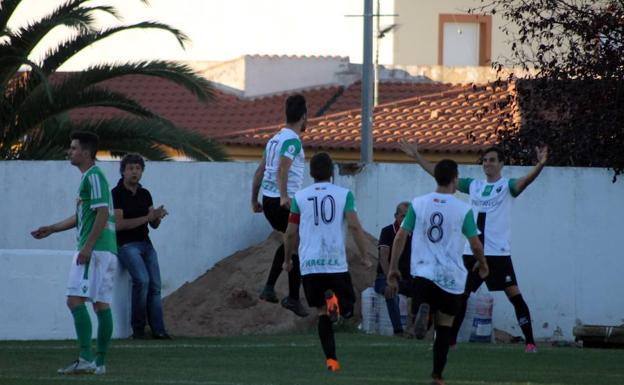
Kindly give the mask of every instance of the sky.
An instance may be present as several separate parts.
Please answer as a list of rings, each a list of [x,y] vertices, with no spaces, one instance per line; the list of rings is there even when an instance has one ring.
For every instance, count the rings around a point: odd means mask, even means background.
[[[192,42],[183,50],[172,35],[161,31],[149,30],[123,32],[97,44],[69,61],[62,69],[75,70],[99,62],[151,59],[212,61],[225,61],[247,54],[316,55],[330,55],[349,56],[352,62],[361,63],[362,51],[362,17],[344,17],[362,13],[364,0],[149,0],[149,6],[138,0],[94,0],[87,4],[107,4],[116,6],[124,18],[121,22],[108,15],[101,15],[97,20],[102,27],[150,20],[167,23],[185,32]],[[23,0],[10,24],[14,28],[46,14],[64,0]],[[33,53],[35,59],[56,42],[67,37],[67,31],[58,29]],[[387,37],[380,45],[380,63],[392,63],[392,41]],[[393,13],[393,0],[380,0],[383,13]],[[392,23],[392,17],[384,17],[381,22],[382,26]]]

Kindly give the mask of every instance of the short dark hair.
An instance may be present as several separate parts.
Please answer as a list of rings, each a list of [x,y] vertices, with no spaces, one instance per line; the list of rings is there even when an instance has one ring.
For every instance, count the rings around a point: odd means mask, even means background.
[[[310,174],[315,181],[320,181],[329,180],[333,175],[333,162],[329,154],[325,152],[321,152],[316,154],[311,158],[310,163]]]
[[[490,152],[495,152],[497,155],[498,161],[505,163],[505,154],[503,150],[500,147],[496,146],[491,146],[484,150],[481,154],[481,162],[484,155]]]
[[[395,210],[395,215],[398,215],[400,207],[405,206],[403,207],[407,207],[411,204],[409,203],[411,202],[405,201],[398,203]]]
[[[285,105],[286,123],[293,123],[298,122],[302,118],[304,114],[307,114],[307,110],[306,101],[304,96],[300,94],[290,95],[286,100]]]
[[[439,186],[446,186],[450,184],[458,175],[458,166],[456,162],[450,159],[444,159],[435,164],[434,175],[436,181]]]
[[[75,131],[71,133],[70,138],[72,140],[78,140],[82,149],[90,152],[92,159],[95,159],[98,148],[99,143],[99,139],[98,135],[92,132],[82,131]]]
[[[145,164],[144,160],[141,155],[134,153],[127,153],[122,159],[120,165],[120,173],[123,177],[123,172],[124,172],[127,165],[130,164],[136,164],[140,165],[142,170],[146,169],[145,168]]]

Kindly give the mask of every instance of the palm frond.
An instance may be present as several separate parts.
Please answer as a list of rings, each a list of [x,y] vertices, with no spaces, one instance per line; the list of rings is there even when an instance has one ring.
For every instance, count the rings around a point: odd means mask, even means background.
[[[95,32],[83,33],[68,39],[46,53],[45,58],[42,62],[41,66],[47,74],[54,72],[63,64],[79,52],[95,43],[118,33],[135,29],[155,29],[170,32],[176,39],[183,48],[189,39],[188,36],[181,31],[164,23],[152,22],[143,22],[135,24],[115,27],[100,31]]]
[[[68,87],[78,91],[108,80],[128,75],[141,75],[161,78],[175,83],[183,87],[194,94],[200,100],[205,101],[214,98],[214,90],[209,81],[194,72],[191,68],[186,65],[169,61],[142,61],[136,63],[114,64],[101,64],[90,67],[80,72],[68,74],[64,81]]]
[[[10,32],[8,27],[8,23],[12,16],[15,10],[21,2],[21,0],[2,0],[0,3],[0,31],[3,31],[2,35]]]
[[[137,152],[149,159],[157,159],[162,160],[170,157],[164,149],[168,148],[174,150],[187,157],[198,160],[209,161],[218,161],[227,160],[227,156],[222,147],[211,139],[192,131],[178,127],[168,122],[158,119],[114,118],[105,120],[91,121],[84,121],[72,123],[73,128],[97,133],[101,140],[100,149],[118,153]],[[164,155],[156,157],[159,152]],[[110,137],[110,141],[105,139]]]
[[[137,102],[131,98],[120,93],[96,87],[92,87],[76,93],[70,88],[64,88],[62,83],[61,85],[52,85],[52,92],[54,96],[54,104],[47,103],[40,92],[32,92],[26,101],[16,110],[16,115],[20,117],[16,126],[9,128],[18,136],[33,129],[49,119],[57,117],[74,109],[93,107],[108,107],[117,109],[135,115],[143,117],[156,118],[153,112],[142,106]]]
[[[0,68],[7,66],[16,66],[27,65],[31,68],[31,72],[35,74],[42,87],[44,93],[50,103],[53,101],[49,83],[46,76],[41,68],[35,63],[26,58],[17,56],[7,55],[0,55]],[[14,77],[11,81],[7,81],[7,83],[0,83],[0,94],[4,95],[8,88],[13,87],[17,88],[26,82],[16,82]]]

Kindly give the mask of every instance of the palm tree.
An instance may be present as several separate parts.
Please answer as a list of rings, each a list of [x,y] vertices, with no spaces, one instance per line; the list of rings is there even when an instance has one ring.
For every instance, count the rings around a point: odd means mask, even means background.
[[[209,82],[184,65],[168,61],[150,61],[121,64],[96,64],[80,72],[66,73],[62,76],[54,75],[62,64],[89,46],[114,34],[133,29],[155,29],[170,32],[183,48],[188,39],[184,33],[166,24],[149,21],[103,29],[95,28],[95,12],[103,12],[119,18],[118,10],[109,5],[90,5],[88,0],[67,0],[42,19],[14,30],[7,26],[21,0],[0,0],[0,159],[64,159],[70,132],[76,129],[92,131],[100,136],[102,150],[107,150],[114,154],[136,151],[149,159],[168,159],[172,149],[187,157],[199,160],[222,160],[226,158],[225,153],[219,145],[198,133],[178,127],[146,108],[131,98],[102,86],[103,81],[128,75],[143,75],[161,78],[174,82],[192,92],[199,100],[207,102],[213,97],[213,90]],[[75,122],[71,121],[68,114],[73,108],[108,107],[123,111],[125,117]],[[37,61],[29,59],[35,47],[54,29],[60,26],[68,27],[75,33],[49,50]],[[20,71],[25,65],[30,71]]]

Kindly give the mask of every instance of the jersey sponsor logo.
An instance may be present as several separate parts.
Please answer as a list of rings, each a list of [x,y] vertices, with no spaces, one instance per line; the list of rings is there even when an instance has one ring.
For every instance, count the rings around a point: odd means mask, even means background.
[[[332,258],[328,260],[321,258],[317,258],[319,259],[315,259],[307,260],[305,263],[305,267],[326,266],[340,266],[340,264],[337,258]]]
[[[447,201],[443,199],[435,198],[432,200],[437,203],[446,203]]]

